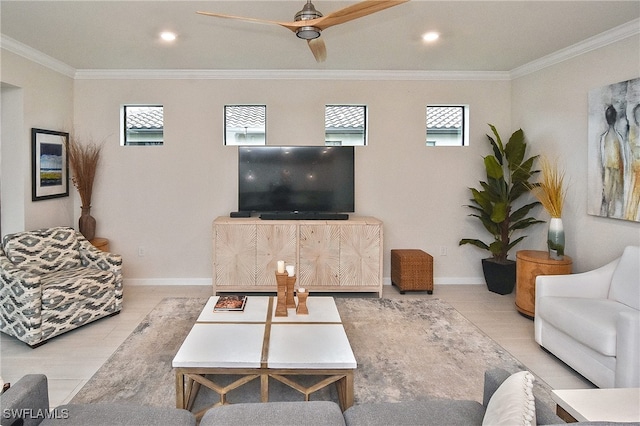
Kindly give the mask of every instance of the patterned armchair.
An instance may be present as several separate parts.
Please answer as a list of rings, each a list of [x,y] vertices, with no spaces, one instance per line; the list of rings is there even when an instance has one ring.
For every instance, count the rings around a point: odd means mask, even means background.
[[[38,346],[53,337],[103,317],[117,314],[121,311],[122,293],[122,256],[100,251],[89,243],[83,235],[68,227],[56,227],[42,230],[5,235],[0,250],[0,331],[15,337],[33,347]]]

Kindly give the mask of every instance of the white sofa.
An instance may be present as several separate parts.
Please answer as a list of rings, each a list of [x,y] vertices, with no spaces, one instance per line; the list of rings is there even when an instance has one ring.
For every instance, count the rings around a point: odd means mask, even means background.
[[[571,275],[537,276],[536,283],[535,341],[600,388],[640,387],[640,247],[630,246],[625,248],[622,256],[606,265],[592,271]]]

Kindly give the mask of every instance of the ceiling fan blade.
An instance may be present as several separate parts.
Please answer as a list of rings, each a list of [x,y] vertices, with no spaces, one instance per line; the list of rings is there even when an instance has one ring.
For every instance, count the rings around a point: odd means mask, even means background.
[[[315,58],[318,63],[326,61],[326,54],[327,56],[326,47],[324,42],[321,37],[309,40],[307,40],[309,47]]]
[[[323,30],[329,27],[351,21],[383,10],[395,6],[408,2],[410,0],[365,0],[360,2],[336,11],[330,13],[322,17],[307,22]]]
[[[199,11],[195,13],[203,15],[222,18],[233,19],[256,23],[269,24],[273,24],[281,26],[295,32],[301,27],[308,26],[313,26],[323,30],[330,27],[357,19],[409,1],[410,0],[365,0],[358,3],[346,7],[330,13],[320,18],[290,22],[286,21],[276,21],[222,14],[218,13]]]
[[[238,20],[255,23],[280,25],[295,32],[298,27],[299,27],[298,23],[294,22],[274,21],[255,18],[246,17],[223,14],[218,13],[201,11],[197,11],[196,13],[202,15],[221,18]]]

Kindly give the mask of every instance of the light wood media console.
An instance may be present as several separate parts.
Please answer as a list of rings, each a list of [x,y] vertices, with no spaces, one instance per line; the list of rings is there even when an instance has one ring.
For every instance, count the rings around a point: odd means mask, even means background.
[[[262,220],[258,218],[241,218],[219,217],[213,221],[213,294],[220,292],[276,292],[275,273],[278,259],[296,266],[297,285],[312,292],[375,292],[382,296],[383,223],[374,217],[354,217],[347,220]]]

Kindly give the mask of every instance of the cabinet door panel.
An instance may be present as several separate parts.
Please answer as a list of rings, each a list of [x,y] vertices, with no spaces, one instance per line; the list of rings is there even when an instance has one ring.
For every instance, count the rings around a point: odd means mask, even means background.
[[[355,226],[341,226],[340,254],[340,284],[344,286],[376,286],[380,281],[379,273],[380,267],[380,227],[372,225],[359,225]]]
[[[277,261],[282,260],[287,264],[296,264],[296,255],[297,229],[296,225],[257,225],[257,254],[256,277],[256,285],[261,286],[272,285],[276,288],[275,272],[277,268]]]
[[[300,225],[299,249],[300,251],[299,256],[300,260],[298,278],[299,286],[305,288],[311,288],[315,286],[340,286],[339,274],[340,232],[340,227],[335,225]]]
[[[215,278],[216,286],[237,286],[241,285],[246,286],[254,286],[256,279],[256,225],[216,225],[215,229],[216,233],[215,238]]]

